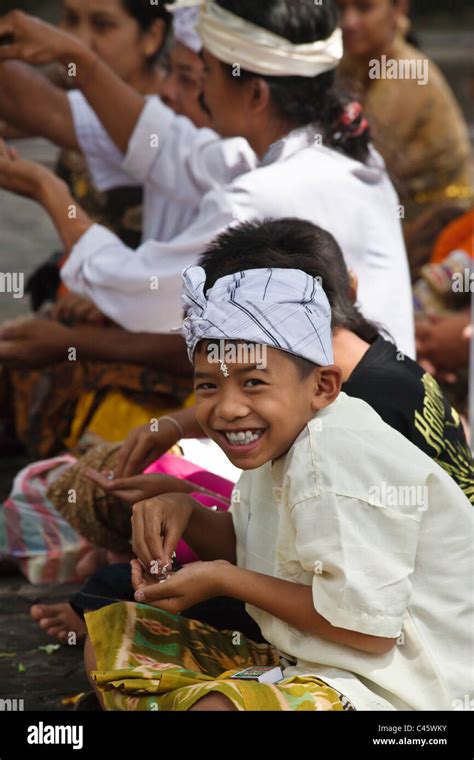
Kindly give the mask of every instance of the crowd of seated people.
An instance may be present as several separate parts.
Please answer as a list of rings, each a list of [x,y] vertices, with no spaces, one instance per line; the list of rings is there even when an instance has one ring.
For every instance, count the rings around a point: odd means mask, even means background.
[[[470,313],[473,225],[469,138],[462,114],[440,71],[409,39],[409,0],[261,0],[178,0],[168,5],[122,0],[63,0],[62,21],[57,27],[15,10],[0,20],[0,188],[36,201],[53,222],[62,246],[56,254],[31,248],[38,266],[28,285],[34,312],[28,319],[0,325],[0,447],[5,454],[21,452],[29,459],[0,510],[0,553],[33,583],[81,581],[81,591],[62,603],[32,605],[31,614],[45,633],[67,646],[71,633],[82,641],[93,706],[111,710],[271,710],[449,710],[470,690],[468,661],[472,640],[472,536],[474,477],[468,415]],[[44,136],[61,149],[56,171],[21,157],[21,136]],[[427,82],[370,75],[373,60],[410,61]],[[246,667],[282,670],[274,684],[240,677]]]

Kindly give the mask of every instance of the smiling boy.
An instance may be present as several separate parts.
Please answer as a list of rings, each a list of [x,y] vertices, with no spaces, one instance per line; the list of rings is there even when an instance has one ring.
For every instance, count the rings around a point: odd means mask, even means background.
[[[340,393],[341,371],[333,362],[330,307],[319,281],[298,269],[252,269],[208,280],[205,269],[196,266],[185,272],[184,302],[187,313],[183,328],[190,357],[194,363],[198,421],[205,432],[223,448],[230,460],[244,471],[236,487],[230,513],[218,513],[202,507],[187,495],[171,494],[134,505],[133,541],[144,567],[158,558],[165,563],[182,535],[201,558],[158,584],[134,561],[133,576],[137,600],[160,608],[129,604],[114,605],[86,616],[96,661],[88,643],[86,663],[103,690],[102,696],[107,709],[128,709],[125,696],[116,691],[117,669],[129,672],[138,665],[151,668],[149,677],[159,680],[166,669],[169,687],[156,693],[162,709],[299,709],[278,706],[298,685],[311,709],[342,709],[343,700],[362,710],[453,709],[456,699],[471,691],[469,665],[472,642],[472,509],[459,488],[438,465],[388,425],[365,403]],[[263,661],[248,651],[248,640],[229,649],[229,635],[174,615],[216,595],[243,600],[271,648],[265,651],[267,664],[281,663],[285,680],[277,685],[256,684],[257,694],[219,674]],[[266,366],[259,369],[254,363],[209,361],[213,345],[220,340],[237,345],[253,343],[266,347]],[[405,498],[387,503],[374,498],[374,488],[384,483],[405,494],[423,488],[427,501],[422,506]],[[317,707],[316,686],[339,694],[338,707]],[[170,667],[199,671],[184,689]],[[176,636],[180,651],[177,658],[159,648]],[[108,633],[114,628],[134,640],[109,642]],[[266,700],[270,687],[279,693],[270,708]],[[131,681],[126,688],[149,709]]]

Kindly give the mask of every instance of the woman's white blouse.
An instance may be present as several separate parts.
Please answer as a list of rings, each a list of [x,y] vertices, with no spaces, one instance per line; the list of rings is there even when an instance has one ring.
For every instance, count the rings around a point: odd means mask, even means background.
[[[314,127],[299,128],[271,146],[265,158],[254,168],[255,156],[243,139],[220,140],[213,131],[196,129],[188,119],[177,116],[156,97],[148,99],[123,159],[77,92],[69,96],[78,136],[97,184],[103,188],[126,182],[126,177],[145,186],[144,242],[135,252],[125,246],[114,234],[97,224],[87,231],[74,247],[61,275],[68,287],[91,298],[104,313],[131,331],[167,332],[181,323],[181,271],[196,263],[208,244],[223,230],[239,221],[289,217],[304,218],[332,232],[341,247],[347,263],[356,273],[359,284],[358,301],[364,315],[385,328],[404,353],[414,356],[414,323],[408,263],[401,229],[398,199],[379,155],[373,150],[367,166],[323,146]]]

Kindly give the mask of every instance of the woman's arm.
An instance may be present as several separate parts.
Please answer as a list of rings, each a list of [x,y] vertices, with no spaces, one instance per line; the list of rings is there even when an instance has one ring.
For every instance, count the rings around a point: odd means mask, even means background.
[[[41,64],[57,61],[63,64],[73,86],[80,88],[108,132],[121,151],[125,153],[131,136],[145,103],[144,97],[118,77],[95,53],[84,45],[75,37],[55,27],[19,11],[13,11],[0,19],[0,37],[7,41],[0,46],[0,61],[18,59],[31,64]],[[34,111],[31,105],[28,110],[34,120]],[[8,120],[9,114],[3,114]]]
[[[52,83],[48,78],[30,66],[17,61],[7,61],[0,64],[0,116],[9,125],[16,127],[20,132],[30,136],[43,136],[63,148],[80,150],[75,131],[71,110],[66,92]],[[3,136],[11,139],[12,135],[7,132]]]
[[[48,173],[41,173],[35,198],[49,215],[63,244],[64,253],[69,254],[74,246],[93,224],[92,220],[78,204],[72,195],[67,184],[52,173],[48,171]]]
[[[45,167],[34,162],[23,160],[16,151],[6,146],[0,138],[0,186],[9,191],[36,201],[42,205],[50,216],[62,241],[65,253],[69,253],[76,243],[93,224],[89,217],[74,200],[66,183]]]
[[[130,333],[121,329],[96,326],[83,326],[67,327],[54,320],[32,319],[28,321],[0,327],[0,361],[11,366],[31,369],[46,366],[67,360],[71,349],[75,350],[77,359],[136,364],[162,369],[180,376],[191,376],[192,370],[182,338],[177,335],[142,334]]]
[[[104,328],[84,325],[71,328],[72,345],[77,347],[78,358],[106,361],[117,361],[133,364],[139,364],[167,371],[177,375],[192,376],[192,367],[188,359],[185,342],[180,335],[166,334],[133,333],[117,328]]]

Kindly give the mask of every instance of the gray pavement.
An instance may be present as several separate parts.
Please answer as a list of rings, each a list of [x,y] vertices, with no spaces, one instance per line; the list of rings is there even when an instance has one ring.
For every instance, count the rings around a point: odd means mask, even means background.
[[[29,274],[53,252],[61,248],[58,237],[50,220],[41,207],[34,202],[0,190],[0,274],[11,273],[23,274],[25,282]],[[44,139],[28,139],[12,142],[24,158],[42,162],[53,167],[58,150]],[[16,317],[29,311],[28,299],[21,300],[13,297],[13,294],[2,292],[2,278],[0,278],[0,321]]]

